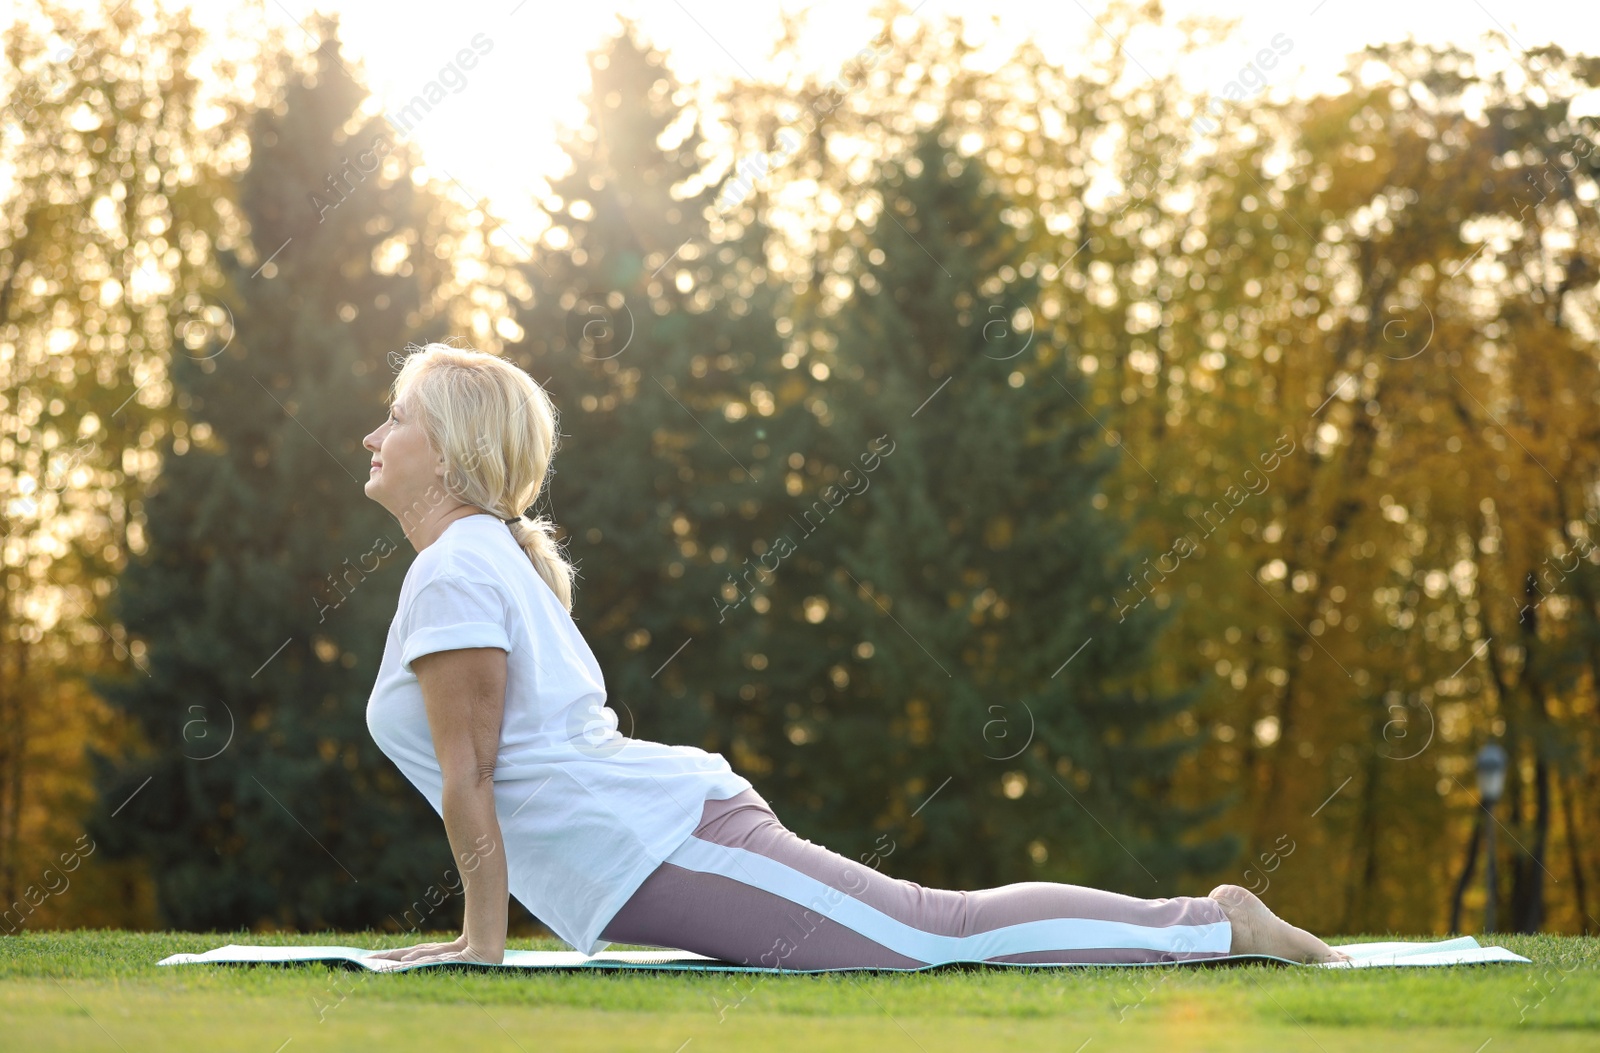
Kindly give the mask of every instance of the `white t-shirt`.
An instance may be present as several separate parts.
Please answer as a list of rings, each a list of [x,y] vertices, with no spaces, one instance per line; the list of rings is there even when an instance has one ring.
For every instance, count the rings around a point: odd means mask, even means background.
[[[598,935],[645,879],[697,827],[705,800],[729,798],[752,786],[718,754],[619,735],[597,662],[571,617],[501,519],[491,514],[474,514],[450,522],[436,541],[421,551],[406,574],[366,717],[373,740],[442,816],[442,780],[418,679],[410,669],[415,657],[442,650],[490,646],[507,650],[507,685],[494,785],[496,809],[506,854],[510,893],[561,938],[588,955],[609,946]]]

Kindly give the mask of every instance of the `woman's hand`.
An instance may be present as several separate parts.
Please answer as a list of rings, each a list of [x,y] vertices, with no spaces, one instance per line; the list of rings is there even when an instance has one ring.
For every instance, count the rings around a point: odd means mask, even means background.
[[[467,948],[467,938],[464,934],[455,940],[445,943],[427,943],[406,947],[392,949],[368,955],[368,957],[389,959],[399,961],[414,961],[424,957],[460,952]]]
[[[405,959],[410,964],[425,964],[454,962],[504,964],[504,950],[494,951],[469,946]]]

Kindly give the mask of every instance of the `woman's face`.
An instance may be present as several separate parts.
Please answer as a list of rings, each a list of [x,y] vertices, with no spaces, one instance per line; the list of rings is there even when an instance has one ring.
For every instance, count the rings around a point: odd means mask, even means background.
[[[413,522],[427,512],[426,497],[439,483],[443,460],[431,450],[421,425],[402,394],[392,406],[389,418],[363,440],[363,446],[374,453],[365,490],[366,495],[377,501],[399,519],[408,510]]]

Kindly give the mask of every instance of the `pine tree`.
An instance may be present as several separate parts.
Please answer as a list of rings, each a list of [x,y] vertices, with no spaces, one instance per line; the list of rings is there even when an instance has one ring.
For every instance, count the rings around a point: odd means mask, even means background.
[[[101,809],[90,830],[112,856],[139,855],[150,861],[165,922],[180,928],[368,926],[400,918],[451,864],[438,821],[369,738],[364,713],[411,550],[393,517],[362,492],[369,456],[360,441],[381,419],[392,356],[409,342],[437,338],[427,304],[442,277],[434,255],[436,207],[410,180],[411,165],[393,128],[376,118],[345,134],[364,93],[339,63],[335,22],[326,19],[310,70],[280,55],[281,104],[257,111],[250,124],[251,163],[238,182],[239,209],[249,226],[251,253],[219,252],[234,337],[172,360],[173,396],[192,418],[193,448],[162,446],[163,470],[145,505],[147,550],[130,563],[116,599],[118,617],[149,646],[149,674],[99,686],[149,746],[142,756],[96,759]],[[372,262],[395,246],[406,249],[380,273]]]
[[[1153,697],[1131,685],[1166,615],[1116,602],[1134,572],[1117,519],[1094,508],[1092,498],[1115,461],[1096,423],[1086,416],[1084,380],[1027,317],[1040,292],[1037,265],[980,162],[956,155],[936,127],[877,179],[883,214],[854,244],[853,290],[832,317],[806,320],[825,334],[827,385],[798,495],[792,498],[786,552],[767,587],[772,667],[765,690],[788,719],[767,719],[758,750],[776,762],[761,791],[793,808],[784,818],[795,830],[899,876],[963,889],[1055,875],[1148,896],[1177,894],[1173,873],[1216,865],[1232,846],[1187,843],[1184,830],[1209,812],[1178,809],[1162,798],[1163,781],[1194,741],[1172,735],[1166,725],[1188,696]]]
[[[764,231],[730,212],[731,223],[718,227],[710,219],[721,185],[708,185],[702,173],[702,136],[664,57],[625,22],[623,31],[590,56],[589,118],[563,145],[572,168],[552,182],[551,230],[534,258],[519,268],[534,295],[515,315],[527,337],[504,352],[548,385],[563,425],[544,512],[572,534],[567,552],[580,569],[573,613],[601,665],[621,733],[724,751],[732,746],[727,730],[741,683],[737,643],[717,631],[717,597],[727,571],[728,536],[728,520],[757,515],[778,453],[765,428],[781,344],[764,267]]]
[[[655,146],[684,115],[669,103],[676,88],[658,57],[624,35],[592,63],[591,135],[567,143],[574,168],[554,185],[554,247],[523,269],[535,299],[517,318],[529,338],[515,349],[566,412],[551,501],[583,568],[575,606],[626,732],[724,750],[791,824],[841,851],[882,844],[861,823],[872,816],[891,838],[924,842],[898,866],[964,888],[1041,875],[1028,853],[1055,849],[1053,870],[1159,895],[1145,871],[1212,865],[1226,847],[1183,845],[1182,826],[1200,818],[1161,801],[1162,782],[1190,741],[1152,741],[1188,698],[1146,698],[1118,679],[1138,668],[1156,626],[1153,605],[1118,624],[1111,601],[1128,578],[1118,528],[1087,503],[1111,463],[1080,448],[1105,445],[1070,394],[1083,398],[1082,379],[1017,364],[1046,356],[991,347],[1033,295],[1022,237],[1007,233],[1003,201],[983,190],[976,165],[942,178],[946,148],[929,137],[908,165],[917,175],[887,174],[883,189],[897,217],[864,234],[851,271],[858,293],[796,329],[766,274],[756,195],[733,224],[742,241],[714,244],[701,216],[714,187],[682,204],[671,191],[696,181],[692,131],[674,149]],[[1022,775],[1038,806],[1025,819],[1001,790]],[[834,349],[804,372],[783,337]],[[909,821],[910,812],[952,775],[958,781]],[[1051,675],[1092,634],[1091,649]],[[1022,391],[1008,378],[1031,373]]]

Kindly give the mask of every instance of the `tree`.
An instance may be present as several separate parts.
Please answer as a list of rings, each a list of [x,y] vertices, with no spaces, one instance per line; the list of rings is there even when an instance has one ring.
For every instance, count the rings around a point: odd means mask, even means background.
[[[359,443],[380,417],[395,351],[440,335],[430,294],[443,280],[440,204],[410,179],[413,164],[392,128],[376,118],[352,122],[365,93],[339,62],[336,21],[317,26],[324,43],[304,68],[289,54],[276,55],[268,101],[250,120],[250,164],[238,181],[238,207],[248,226],[248,244],[218,252],[226,283],[219,293],[237,334],[171,361],[175,402],[190,415],[192,444],[169,440],[161,449],[163,469],[148,498],[148,549],[129,565],[116,600],[117,615],[148,643],[149,675],[99,683],[102,692],[139,730],[148,749],[128,757],[97,757],[101,809],[92,828],[110,853],[149,859],[166,924],[199,929],[271,924],[307,928],[368,926],[402,915],[451,864],[447,841],[423,801],[372,743],[363,717],[410,548],[396,522],[361,491],[367,454]]]
[[[829,380],[806,455],[766,594],[772,610],[762,623],[770,667],[743,728],[773,760],[772,798],[810,805],[792,824],[838,846],[861,845],[860,816],[870,815],[882,836],[861,856],[923,881],[970,889],[1050,874],[1146,895],[1178,894],[1158,876],[1215,866],[1236,848],[1222,840],[1197,843],[1184,832],[1217,807],[1180,808],[1164,794],[1173,766],[1195,743],[1169,726],[1189,693],[1153,694],[1135,683],[1165,616],[1115,599],[1140,568],[1120,551],[1124,528],[1096,507],[1096,493],[1115,460],[1097,424],[1084,413],[1085,384],[1062,345],[1071,337],[1031,313],[1040,296],[1040,262],[983,162],[958,152],[947,126],[935,125],[920,136],[906,156],[878,168],[873,221],[847,238],[853,266],[836,312],[804,321],[827,352],[818,373]]]
[[[225,147],[239,129],[230,117],[201,129],[204,39],[186,13],[121,6],[100,17],[66,4],[24,4],[4,31],[4,59],[0,66],[0,165],[8,172],[0,209],[0,468],[0,799],[0,932],[52,924],[138,924],[151,915],[137,865],[109,866],[81,836],[92,797],[84,745],[120,749],[126,732],[86,686],[87,673],[144,675],[141,648],[106,611],[128,554],[141,546],[140,495],[155,471],[154,446],[182,416],[163,399],[165,361],[211,324],[202,293],[215,274],[205,246],[220,227],[218,203],[227,197]],[[92,864],[63,874],[60,857],[77,844],[89,849]],[[232,70],[225,61],[213,70],[224,81]]]
[[[765,278],[763,229],[757,223],[714,222],[713,204],[721,190],[704,179],[698,118],[662,56],[625,21],[619,34],[591,55],[587,123],[563,141],[572,168],[552,182],[551,223],[537,256],[518,267],[530,293],[514,314],[524,336],[504,351],[548,387],[561,415],[562,433],[545,511],[572,534],[568,551],[580,570],[573,611],[605,673],[610,701],[625,735],[733,751],[736,765],[749,758],[728,734],[727,706],[739,704],[739,655],[717,627],[715,598],[726,574],[723,523],[737,512],[741,530],[760,514],[762,489],[786,450],[767,429],[781,344],[775,294]]]
[[[528,338],[507,350],[549,383],[566,425],[551,492],[557,519],[574,532],[574,552],[601,573],[579,587],[576,605],[627,732],[725,749],[797,829],[825,831],[830,844],[860,845],[862,810],[884,823],[905,816],[948,772],[961,771],[975,782],[967,797],[932,805],[926,872],[969,884],[1037,873],[1038,845],[1099,828],[1045,776],[1057,762],[1093,773],[1093,790],[1072,790],[1157,869],[1215,864],[1219,845],[1186,845],[1177,828],[1209,809],[1184,813],[1161,802],[1164,780],[1189,743],[1151,741],[1183,696],[1158,697],[1115,678],[1138,665],[1133,626],[1148,634],[1151,608],[1094,641],[1097,649],[1051,683],[1045,664],[1082,619],[1012,621],[1015,649],[1000,647],[997,614],[1025,603],[1058,611],[1094,595],[1110,612],[1107,582],[1127,577],[1110,551],[1119,535],[1081,506],[1107,467],[1076,450],[1090,425],[1054,379],[1030,399],[1003,384],[968,415],[958,409],[901,464],[873,451],[890,404],[909,414],[928,393],[926,383],[972,357],[1030,294],[988,288],[1028,258],[1023,237],[997,221],[1005,206],[991,194],[971,216],[973,185],[943,186],[932,170],[916,183],[917,213],[960,228],[940,242],[967,266],[958,280],[910,269],[923,250],[900,235],[891,269],[863,262],[898,235],[882,218],[871,239],[846,223],[827,257],[848,259],[838,276],[864,290],[892,279],[897,300],[824,297],[822,282],[780,299],[758,217],[768,202],[766,185],[731,187],[749,167],[733,163],[716,197],[724,222],[706,229],[704,174],[674,127],[692,128],[657,57],[624,36],[592,61],[591,132],[568,141],[574,168],[553,186],[551,250],[523,269],[533,300],[516,319]],[[885,639],[877,602],[850,582],[849,570],[911,604],[960,679],[955,686],[928,682],[921,647]],[[1003,785],[984,754],[1003,756],[1024,740],[1027,708],[1056,707],[1081,676],[1087,685],[1057,734],[1043,731]],[[1062,809],[1023,839],[996,795],[1027,773],[1034,793],[1054,789]],[[840,473],[874,459],[877,485],[811,538],[796,519],[838,500]],[[975,546],[1007,547],[1005,571],[962,569],[950,585],[966,598],[953,608],[925,562],[950,574]],[[1151,879],[1102,834],[1105,853],[1081,864],[1080,876],[1147,885]],[[972,450],[967,478],[958,484],[915,463],[952,445]],[[1006,684],[1012,736],[1002,744],[990,695]],[[1066,493],[1040,474],[1006,475],[1034,458],[1067,475]],[[995,847],[995,863],[975,863],[964,846],[980,835]],[[873,530],[856,545],[849,518],[872,514]],[[1094,574],[1055,551],[1061,537]],[[979,442],[1004,417],[1010,438]],[[909,472],[910,500],[890,480]],[[923,528],[914,543],[890,523]],[[789,145],[770,127],[763,145]],[[699,706],[672,703],[693,689]],[[921,739],[935,722],[938,747]],[[987,627],[971,644],[973,618]]]

